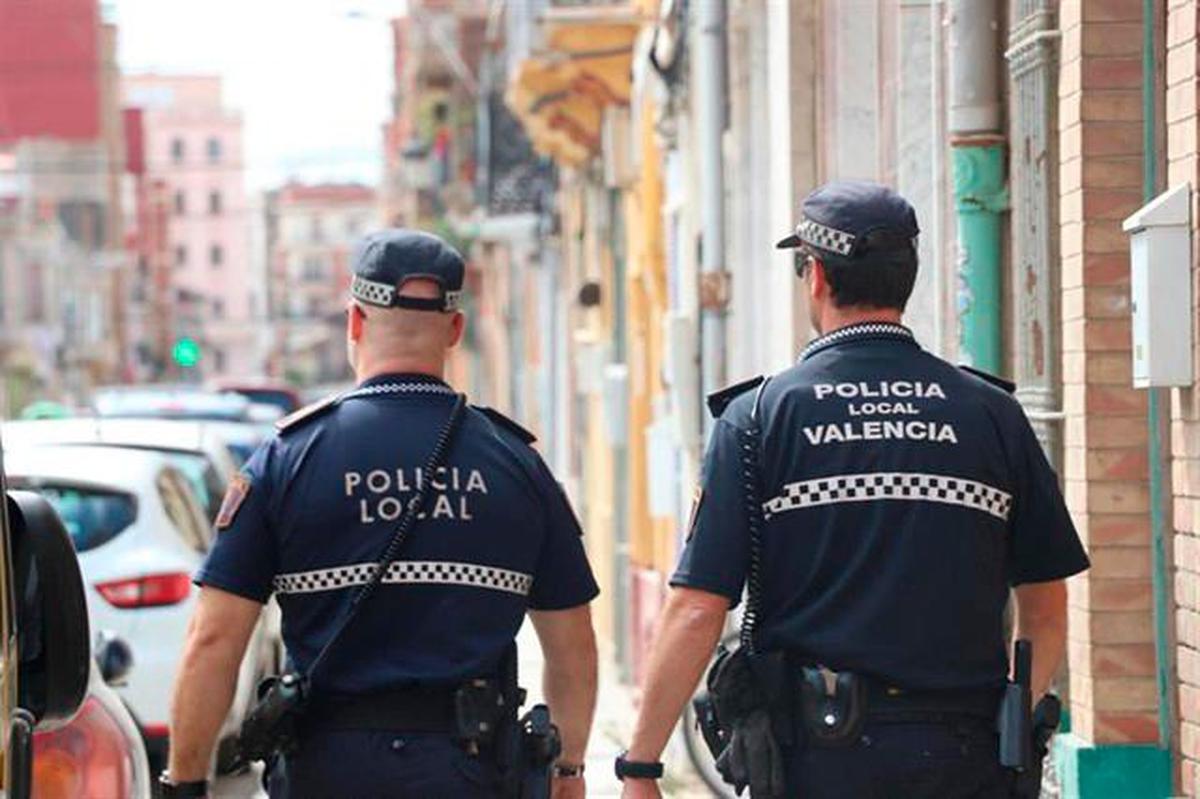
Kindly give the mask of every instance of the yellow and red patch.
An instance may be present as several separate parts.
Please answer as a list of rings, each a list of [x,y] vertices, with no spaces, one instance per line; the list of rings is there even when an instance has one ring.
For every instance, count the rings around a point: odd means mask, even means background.
[[[219,510],[215,523],[216,529],[221,530],[227,528],[233,521],[237,513],[251,490],[252,483],[248,477],[240,473],[234,477],[227,490]]]

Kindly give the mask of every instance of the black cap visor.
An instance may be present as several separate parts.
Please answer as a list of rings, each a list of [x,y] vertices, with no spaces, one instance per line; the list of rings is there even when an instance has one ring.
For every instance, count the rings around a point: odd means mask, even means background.
[[[796,234],[794,233],[779,241],[775,246],[778,249],[793,249],[801,247],[804,243],[802,239]]]

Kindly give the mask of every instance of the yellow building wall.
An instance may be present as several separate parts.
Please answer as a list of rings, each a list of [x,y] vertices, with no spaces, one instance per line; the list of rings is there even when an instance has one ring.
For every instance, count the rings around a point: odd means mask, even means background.
[[[642,156],[637,180],[625,196],[624,209],[629,257],[626,286],[628,309],[630,388],[629,404],[630,558],[633,565],[667,573],[673,568],[676,521],[669,516],[652,517],[649,499],[651,481],[669,476],[648,474],[648,445],[647,428],[654,423],[655,400],[665,391],[661,377],[665,366],[663,331],[668,305],[662,214],[662,161],[654,130],[655,107],[652,98],[639,98],[638,127],[632,133],[639,141]]]

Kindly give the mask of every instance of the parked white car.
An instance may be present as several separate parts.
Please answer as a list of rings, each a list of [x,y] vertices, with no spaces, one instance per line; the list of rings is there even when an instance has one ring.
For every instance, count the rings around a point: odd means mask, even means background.
[[[173,421],[149,419],[70,418],[72,419],[4,422],[2,426],[5,441],[10,448],[22,448],[33,445],[57,444],[68,445],[100,445],[156,451],[166,454],[174,465],[188,478],[201,502],[209,522],[214,521],[222,498],[229,481],[237,470],[238,462],[227,438],[209,423],[190,421]]]
[[[75,543],[85,583],[91,624],[94,630],[111,630],[130,644],[136,665],[120,692],[139,722],[153,760],[160,761],[165,750],[171,690],[198,590],[190,582],[211,542],[212,529],[189,482],[165,454],[153,450],[87,445],[24,446],[6,437],[6,463],[10,487],[36,490],[51,501]],[[221,732],[230,741],[250,705],[258,678],[278,668],[266,622],[260,622],[241,667],[233,708]]]
[[[123,799],[150,799],[152,794],[150,770],[140,731],[116,692],[103,681],[93,661],[90,665],[88,693],[77,713],[65,724],[36,732],[34,736],[33,795],[52,797],[119,797]]]

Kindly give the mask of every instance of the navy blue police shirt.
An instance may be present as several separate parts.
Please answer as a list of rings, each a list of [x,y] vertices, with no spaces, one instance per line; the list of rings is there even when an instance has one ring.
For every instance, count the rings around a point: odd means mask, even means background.
[[[922,351],[905,326],[866,323],[840,329],[810,343],[798,364],[771,379],[761,390],[763,542],[761,612],[756,640],[762,650],[786,649],[836,669],[858,671],[911,689],[946,689],[991,686],[1004,681],[1008,665],[1002,618],[1010,586],[1060,579],[1082,571],[1089,565],[1051,468],[1019,404],[1006,390]],[[750,389],[732,401],[715,424],[703,468],[701,492],[688,542],[671,584],[705,590],[739,602],[748,571],[748,537],[739,453],[758,392]]]
[[[285,428],[256,451],[227,495],[212,550],[195,581],[263,603],[274,593],[282,610],[283,637],[294,667],[305,670],[328,639],[356,588],[362,585],[394,533],[407,499],[422,480],[429,480],[425,509],[385,578],[321,668],[316,683],[334,693],[366,693],[417,684],[448,685],[496,673],[499,661],[519,630],[526,610],[566,609],[589,602],[599,593],[584,552],[579,525],[558,483],[517,427],[472,407],[467,410],[438,475],[420,474],[453,405],[454,395],[444,382],[421,375],[386,375],[369,380],[331,406]]]

